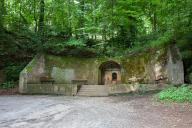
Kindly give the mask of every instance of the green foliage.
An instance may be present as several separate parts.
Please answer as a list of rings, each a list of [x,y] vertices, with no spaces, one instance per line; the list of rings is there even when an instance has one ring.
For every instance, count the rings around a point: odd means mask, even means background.
[[[24,64],[19,64],[19,65],[12,63],[10,64],[4,68],[4,69],[6,76],[6,80],[9,81],[18,81],[19,75],[19,74],[25,66],[25,62]]]
[[[65,46],[69,46],[80,47],[84,47],[85,45],[85,41],[84,41],[81,39],[70,38],[65,44],[67,45]]]
[[[0,83],[0,88],[6,89],[15,87],[15,82],[13,81],[8,81],[6,82],[5,82],[1,84]]]
[[[146,51],[146,49],[156,48],[167,45],[174,42],[180,47],[184,60],[186,76],[186,81],[189,82],[189,75],[192,71],[191,65],[192,61],[192,46],[191,42],[192,38],[192,0],[175,1],[171,0],[100,0],[58,0],[54,1],[48,0],[24,0],[26,1],[13,0],[9,1],[1,0],[0,3],[0,60],[4,61],[0,66],[7,67],[5,62],[12,61],[28,61],[36,54],[40,52],[50,53],[60,55],[88,55],[99,56],[103,55],[110,56],[119,56],[135,52]],[[10,67],[14,69],[7,69],[16,72],[16,67]],[[10,78],[16,79],[16,76]]]
[[[171,42],[173,35],[170,33],[164,33],[164,34],[159,36],[157,39],[150,42],[150,46],[153,47],[158,47],[165,46],[173,42]]]
[[[67,51],[67,50],[71,49],[82,48],[86,45],[84,40],[83,39],[79,39],[71,38],[67,40],[59,39],[52,39],[48,41],[44,44],[44,51],[46,51],[50,52],[54,54],[60,54]]]
[[[54,52],[52,53],[58,54],[64,51],[65,49],[65,42],[61,40],[52,40],[54,41],[51,40],[49,41],[48,42],[43,45],[45,46],[43,46],[45,51]]]
[[[171,87],[166,89],[162,91],[158,94],[157,93],[157,98],[160,100],[166,100],[178,102],[192,102],[192,88],[189,86],[184,85],[180,87]]]

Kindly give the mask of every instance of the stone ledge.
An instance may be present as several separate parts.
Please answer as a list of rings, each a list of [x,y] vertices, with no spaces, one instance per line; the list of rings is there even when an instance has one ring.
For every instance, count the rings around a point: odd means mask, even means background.
[[[24,86],[24,90],[23,94],[53,94],[60,95],[73,96],[77,94],[77,85],[73,84],[25,84]]]
[[[170,85],[166,84],[141,84],[137,83],[139,84],[125,84],[113,85],[109,86],[109,94],[125,93],[134,92],[142,91],[141,92],[147,91],[160,90]]]

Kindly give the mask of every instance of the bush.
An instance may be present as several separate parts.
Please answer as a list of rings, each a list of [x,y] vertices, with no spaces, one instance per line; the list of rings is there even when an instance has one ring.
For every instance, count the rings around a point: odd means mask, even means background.
[[[5,83],[0,84],[0,88],[7,89],[7,88],[11,88],[15,87],[15,85],[14,81],[6,81],[8,82],[3,82]]]
[[[19,79],[19,75],[22,70],[25,66],[25,63],[23,64],[18,65],[20,64],[13,64],[15,63],[11,64],[10,64],[6,67],[4,69],[6,76],[6,81],[18,81]]]
[[[164,90],[157,94],[157,98],[160,100],[166,100],[178,102],[191,102],[192,104],[192,88],[190,86],[186,86],[184,85],[180,87],[171,87]]]
[[[83,39],[79,39],[72,38],[68,39],[51,39],[45,43],[44,44],[44,50],[45,52],[54,54],[61,55],[66,52],[67,52],[72,49],[82,48],[86,46],[85,41]]]

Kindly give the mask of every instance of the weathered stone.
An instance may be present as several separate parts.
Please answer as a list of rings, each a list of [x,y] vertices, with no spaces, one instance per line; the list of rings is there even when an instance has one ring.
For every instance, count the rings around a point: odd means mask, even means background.
[[[19,81],[19,92],[21,93],[25,93],[25,91],[24,91],[26,87],[24,86],[28,83],[40,83],[40,77],[43,76],[41,75],[45,73],[45,64],[44,55],[37,55],[25,68],[21,71]]]
[[[96,96],[108,96],[109,95],[108,91],[109,93],[108,88],[108,86],[106,85],[82,85],[82,86],[78,93],[77,92],[77,96],[91,96],[89,97],[93,96],[91,97]]]
[[[77,94],[77,85],[71,84],[26,84],[23,93],[32,94],[54,94],[61,95],[72,96]]]
[[[112,92],[120,92],[135,91],[139,89],[141,84],[150,84],[155,85],[159,83],[165,83],[180,84],[184,83],[184,77],[183,64],[181,56],[177,47],[172,45],[171,48],[162,48],[156,51],[151,51],[147,53],[141,53],[135,56],[129,56],[109,58],[105,57],[97,58],[84,58],[68,57],[60,56],[46,55],[36,56],[26,68],[21,72],[20,77],[20,93],[26,93],[25,89],[29,90],[26,92],[30,93],[29,89],[28,84],[40,84],[40,77],[43,75],[50,76],[48,77],[53,78],[56,84],[71,84],[75,81],[86,81],[86,84],[91,85],[99,85],[101,84],[112,85]],[[68,90],[70,94],[72,90],[65,86],[63,87],[57,86],[51,89],[50,88],[50,93],[56,93],[55,90],[62,90],[61,92]],[[34,92],[39,90],[41,88],[37,88]],[[131,84],[131,86],[127,87],[127,84]]]
[[[169,58],[167,66],[167,73],[169,80],[170,83],[175,84],[183,84],[184,82],[184,68],[182,58],[178,48],[177,49],[176,45],[172,45],[174,46],[170,46],[168,50],[168,56]]]

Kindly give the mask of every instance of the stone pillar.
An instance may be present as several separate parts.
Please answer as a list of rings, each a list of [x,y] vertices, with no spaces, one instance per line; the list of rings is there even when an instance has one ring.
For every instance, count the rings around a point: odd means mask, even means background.
[[[37,55],[23,70],[20,74],[19,83],[19,92],[22,93],[26,93],[27,89],[27,84],[28,82],[35,83],[39,83],[39,79],[41,75],[45,73],[45,60],[44,55]]]
[[[25,89],[24,89],[27,82],[27,70],[25,69],[20,73],[19,82],[19,91],[20,93],[24,93],[25,91]]]
[[[168,79],[170,83],[175,84],[183,84],[184,82],[184,68],[182,59],[181,54],[177,46],[175,45],[171,45],[168,49],[168,60],[167,69]]]

